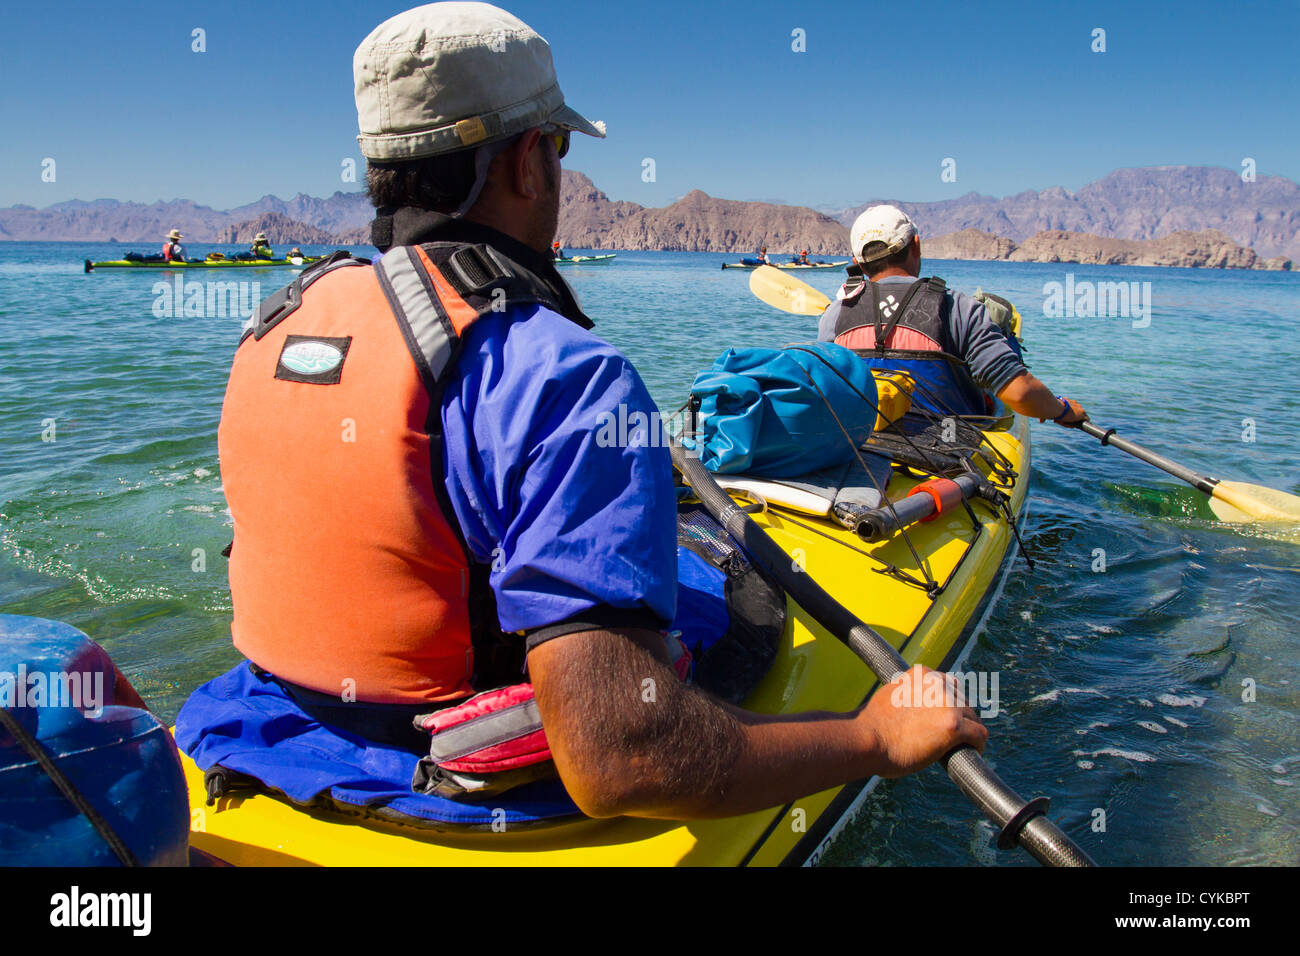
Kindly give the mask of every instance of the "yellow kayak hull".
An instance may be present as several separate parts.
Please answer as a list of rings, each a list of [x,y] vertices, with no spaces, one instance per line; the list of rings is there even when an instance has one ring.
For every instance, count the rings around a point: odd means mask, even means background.
[[[192,846],[232,865],[415,866],[552,866],[769,865],[813,863],[870,789],[870,780],[814,794],[786,805],[738,817],[689,822],[636,819],[578,820],[505,832],[478,831],[436,832],[326,810],[304,809],[271,795],[230,795],[206,807],[202,771],[184,757],[191,800]],[[836,523],[773,507],[754,519],[830,594],[894,645],[908,662],[949,670],[959,663],[1015,558],[1011,525],[982,502],[972,507],[982,526],[976,534],[964,508],[909,529],[910,540],[943,590],[934,600],[922,589],[876,571],[880,559],[910,571],[916,564],[900,536],[870,545]],[[778,659],[745,704],[750,709],[771,714],[814,710],[849,711],[864,703],[877,681],[851,651],[791,602]],[[1023,514],[1029,481],[1028,421],[1017,416],[986,433],[989,442],[1009,460],[1019,478],[1007,489],[1017,520]],[[895,500],[918,480],[895,471],[887,491]]]

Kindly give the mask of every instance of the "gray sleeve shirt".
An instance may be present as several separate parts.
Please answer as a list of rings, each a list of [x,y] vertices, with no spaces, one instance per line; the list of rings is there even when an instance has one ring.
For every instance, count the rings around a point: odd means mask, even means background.
[[[983,303],[956,290],[949,290],[948,295],[951,301],[949,330],[957,356],[965,361],[973,379],[980,388],[995,394],[1027,369],[1008,343],[1006,337],[988,318]],[[840,313],[840,300],[832,301],[819,320],[818,341],[833,341],[835,325]],[[887,277],[878,284],[911,283],[912,279],[905,277]]]

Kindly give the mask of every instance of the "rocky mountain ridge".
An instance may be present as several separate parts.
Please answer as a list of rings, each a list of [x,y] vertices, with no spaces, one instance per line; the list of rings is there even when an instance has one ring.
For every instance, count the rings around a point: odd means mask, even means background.
[[[1300,258],[1300,186],[1279,176],[1261,176],[1249,183],[1229,169],[1181,166],[1118,170],[1073,193],[1058,187],[999,199],[975,194],[928,204],[893,201],[917,220],[928,255],[935,255],[935,243],[948,242],[966,258],[989,259],[1043,256],[1045,261],[1089,261],[1127,257],[1184,260],[1238,267],[1244,256],[1225,250],[1224,242],[1264,260]],[[611,199],[585,175],[568,169],[563,173],[559,237],[565,248],[727,252],[748,255],[765,244],[773,255],[808,249],[813,255],[847,257],[848,226],[866,204],[831,215],[807,207],[720,199],[696,190],[658,209]],[[186,200],[144,204],[106,200],[62,202],[40,210],[24,204],[0,210],[0,241],[110,241],[153,246],[170,228],[179,228],[191,244],[241,242],[245,232],[265,231],[274,243],[290,242],[353,245],[368,242],[372,210],[363,192],[337,192],[325,199],[300,194],[287,201],[270,195],[231,210],[218,210]],[[1200,233],[1216,229],[1216,238],[1177,240],[1165,253],[1099,245],[1100,240],[1160,241],[1179,233]],[[1081,235],[1089,238],[1040,237],[1046,233]],[[971,231],[990,238],[952,239]]]
[[[1042,231],[1065,231],[1118,239],[1156,239],[1181,231],[1219,230],[1239,245],[1250,247],[1262,256],[1300,258],[1300,185],[1282,177],[1261,175],[1248,182],[1233,170],[1215,167],[1166,166],[1119,169],[1073,193],[1058,186],[1040,191],[1029,190],[1001,199],[972,192],[958,198],[934,202],[911,202],[889,199],[873,200],[834,214],[847,227],[867,207],[884,201],[900,207],[916,222],[923,239],[975,229],[1021,242]]]

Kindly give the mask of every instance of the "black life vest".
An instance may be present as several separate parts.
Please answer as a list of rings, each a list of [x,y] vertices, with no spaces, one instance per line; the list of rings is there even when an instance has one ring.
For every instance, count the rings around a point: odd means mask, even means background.
[[[879,284],[864,278],[847,283],[833,332],[835,343],[852,349],[873,367],[909,372],[918,383],[912,403],[938,415],[988,415],[993,402],[974,382],[963,359],[956,353],[949,327],[952,299],[943,280],[937,277],[920,278],[905,286],[900,283]]]

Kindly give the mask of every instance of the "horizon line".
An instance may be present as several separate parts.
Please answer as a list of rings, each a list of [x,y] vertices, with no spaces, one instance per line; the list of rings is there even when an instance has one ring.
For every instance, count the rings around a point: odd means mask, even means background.
[[[41,212],[70,203],[87,203],[110,202],[122,205],[154,206],[180,202],[192,202],[199,208],[221,213],[226,213],[266,199],[288,202],[300,196],[312,199],[330,199],[337,195],[366,195],[364,188],[356,190],[336,190],[325,197],[299,191],[287,200],[273,193],[265,193],[255,199],[223,209],[201,203],[187,197],[159,198],[151,201],[125,200],[104,196],[89,200],[76,198],[60,200],[41,208],[28,203],[14,203],[0,210],[24,209]],[[1239,175],[1237,171],[1225,166],[1180,164],[1176,163],[1142,166],[1127,166],[1117,167],[1073,190],[1058,184],[1040,189],[1029,187],[1018,192],[997,196],[970,190],[959,196],[944,199],[926,200],[890,199],[889,201],[913,205],[927,205],[954,201],[971,197],[1000,201],[1030,192],[1038,194],[1055,189],[1061,189],[1073,196],[1080,190],[1119,172],[1131,170],[1194,169],[1219,170]],[[730,202],[755,203],[805,209],[825,215],[831,204],[823,204],[819,207],[799,203],[781,202],[759,199],[731,199],[705,192],[711,198]],[[693,192],[704,192],[698,188],[689,190],[664,206],[646,206],[634,200],[615,198],[600,190],[610,202],[632,202],[644,209],[662,209],[672,205]],[[1281,174],[1257,173],[1257,180],[1278,179],[1300,188],[1300,183]],[[886,201],[878,197],[835,208],[837,212],[843,212],[868,202]],[[583,176],[599,188],[594,179],[580,169],[563,169]]]

